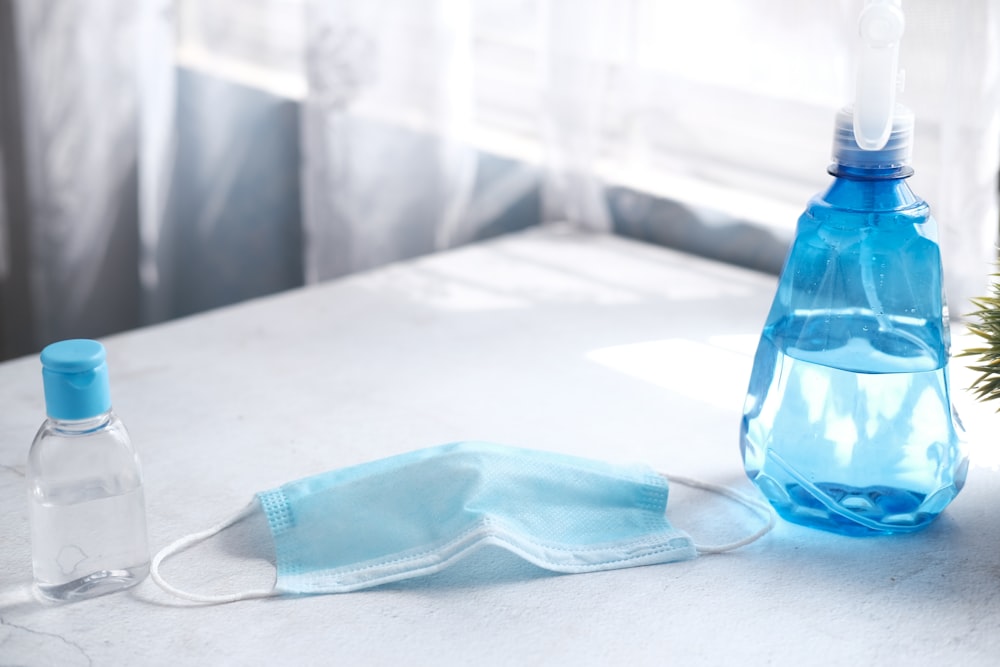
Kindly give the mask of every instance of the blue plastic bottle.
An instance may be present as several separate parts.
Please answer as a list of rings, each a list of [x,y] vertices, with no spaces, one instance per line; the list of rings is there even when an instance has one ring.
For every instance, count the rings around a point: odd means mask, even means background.
[[[948,366],[950,339],[936,224],[927,206],[907,185],[914,122],[912,112],[895,103],[898,49],[905,23],[900,0],[868,0],[858,22],[861,45],[855,106],[840,111],[835,124],[833,185],[813,200],[802,214],[756,354],[741,426],[741,446],[746,472],[783,518],[796,523],[850,535],[909,533],[928,525],[952,501],[964,484],[968,465],[950,399]]]
[[[785,520],[849,535],[910,532],[926,526],[949,504],[964,484],[968,462],[956,429],[949,391],[948,362],[950,341],[936,224],[926,203],[914,194],[907,183],[913,116],[897,105],[887,143],[879,150],[862,150],[855,139],[852,109],[842,110],[837,118],[832,175],[836,178],[828,190],[811,201],[801,218],[757,349],[742,421],[741,446],[746,472]]]
[[[741,426],[741,446],[746,472],[785,520],[848,535],[903,533],[921,529],[939,515],[963,487],[968,466],[950,400],[948,366],[950,340],[936,225],[927,205],[908,188],[914,115],[895,101],[898,48],[905,23],[900,0],[868,0],[858,22],[861,45],[855,106],[840,111],[835,124],[833,185],[811,201],[802,214],[756,354]]]

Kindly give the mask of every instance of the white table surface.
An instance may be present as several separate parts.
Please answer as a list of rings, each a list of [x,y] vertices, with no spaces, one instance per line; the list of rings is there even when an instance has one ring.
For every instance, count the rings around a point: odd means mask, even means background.
[[[613,460],[642,460],[654,467],[749,491],[738,451],[738,421],[753,349],[775,286],[770,277],[618,238],[545,228],[106,339],[115,408],[129,428],[144,464],[151,546],[155,550],[242,507],[255,493],[307,475],[443,442],[478,439]],[[173,599],[148,579],[129,592],[62,606],[43,605],[32,597],[24,465],[29,444],[43,416],[40,367],[35,356],[0,365],[0,665],[497,664],[1000,665],[1000,481],[993,409],[971,403],[961,360],[953,364],[956,403],[965,416],[975,457],[966,488],[934,526],[914,536],[849,539],[780,522],[772,534],[736,552],[679,563],[581,575],[549,575],[497,549],[486,549],[441,574],[350,594],[256,600],[221,606],[196,606]],[[271,585],[273,575],[259,521],[250,521],[170,563],[165,573],[179,583],[208,593]],[[668,516],[702,543],[736,539],[758,527],[759,518],[717,497],[672,486]]]

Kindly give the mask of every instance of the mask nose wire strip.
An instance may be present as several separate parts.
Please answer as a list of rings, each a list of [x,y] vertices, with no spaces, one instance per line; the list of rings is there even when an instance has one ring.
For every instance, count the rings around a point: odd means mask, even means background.
[[[272,597],[279,594],[273,588],[247,591],[239,593],[210,595],[187,592],[179,589],[165,581],[159,571],[161,563],[167,558],[191,547],[217,534],[251,515],[256,510],[257,500],[255,499],[244,508],[210,528],[180,538],[157,553],[150,565],[150,576],[164,591],[179,598],[197,603],[218,604],[258,598]]]
[[[759,539],[771,531],[776,524],[776,513],[770,505],[727,487],[713,484],[686,477],[659,472],[659,474],[669,481],[693,488],[712,492],[729,498],[749,508],[762,516],[766,516],[768,523],[752,534],[735,542],[719,545],[694,545],[699,554],[715,554],[727,552],[747,545]]]

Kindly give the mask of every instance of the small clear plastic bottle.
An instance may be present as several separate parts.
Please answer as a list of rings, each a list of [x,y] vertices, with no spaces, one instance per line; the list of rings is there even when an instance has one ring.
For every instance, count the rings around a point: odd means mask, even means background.
[[[77,339],[58,342],[46,347],[41,354],[47,416],[31,446],[27,470],[35,590],[44,600],[65,601],[88,598],[128,588],[142,581],[148,573],[149,561],[144,495],[139,461],[124,425],[111,409],[105,349],[98,341]]]

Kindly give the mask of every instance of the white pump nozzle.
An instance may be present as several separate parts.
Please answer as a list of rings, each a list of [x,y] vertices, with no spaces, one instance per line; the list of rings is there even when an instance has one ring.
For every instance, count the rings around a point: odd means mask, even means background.
[[[856,86],[856,96],[854,108],[854,135],[859,147],[864,150],[881,150],[888,141],[892,130],[897,86],[899,44],[904,30],[905,21],[900,0],[869,0],[859,18],[859,30],[861,41]]]

